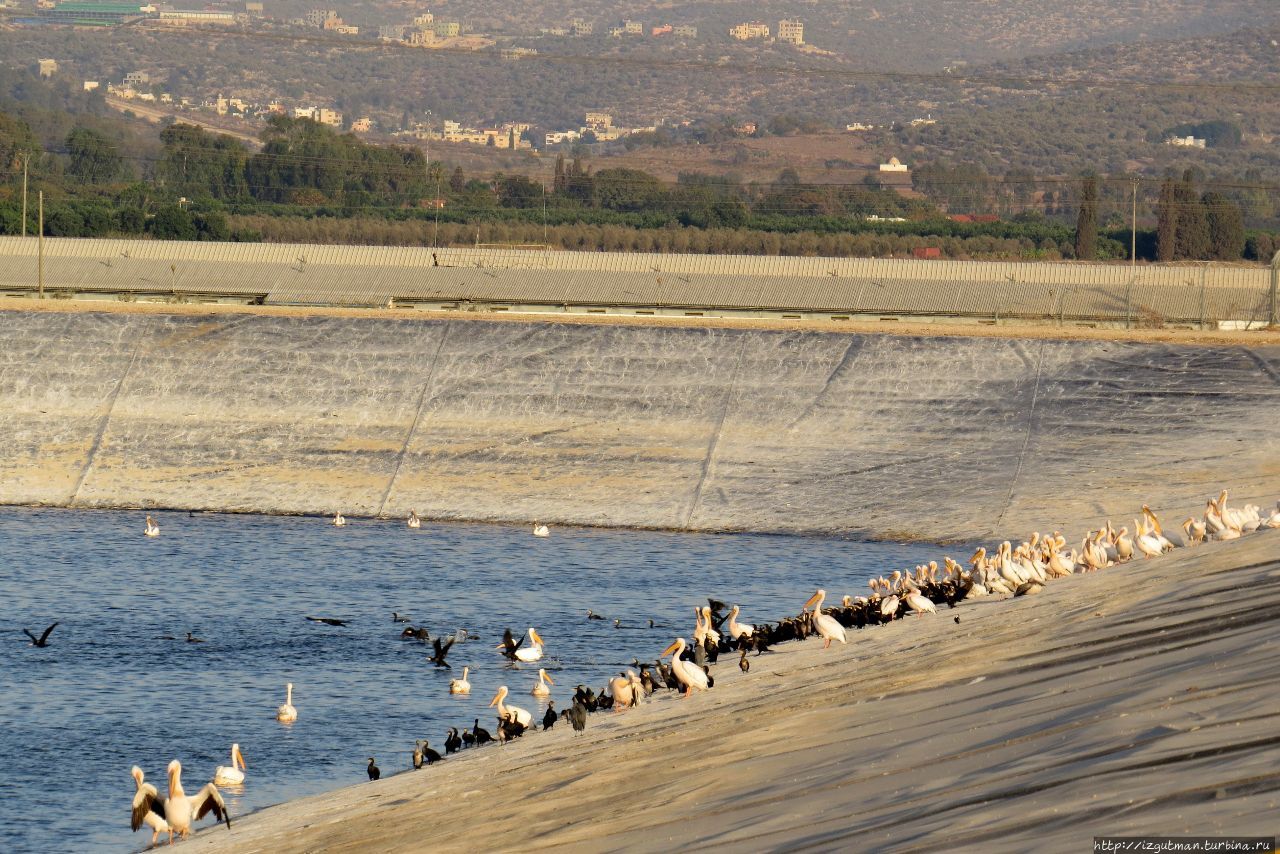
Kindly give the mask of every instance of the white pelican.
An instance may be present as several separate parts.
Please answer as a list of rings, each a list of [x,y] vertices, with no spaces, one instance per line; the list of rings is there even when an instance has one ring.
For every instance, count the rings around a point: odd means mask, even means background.
[[[146,519],[145,530],[144,529],[145,536],[153,538],[159,536],[160,532],[159,527],[150,515],[146,515]]]
[[[347,523],[345,518],[340,511],[335,513],[331,524],[336,527],[344,527]]]
[[[527,728],[532,726],[532,716],[530,712],[519,707],[505,705],[503,701],[508,694],[508,688],[504,685],[499,688],[497,693],[489,705],[491,707],[496,705],[499,717],[505,720],[512,714],[518,723]]]
[[[936,608],[933,602],[922,594],[916,591],[911,591],[906,594],[904,598],[908,606],[921,617],[925,612],[936,613]]]
[[[244,771],[247,767],[237,742],[231,746],[231,766],[220,766],[216,768],[213,782],[218,785],[232,785],[244,783]]]
[[[144,772],[137,766],[133,766],[131,772],[136,784],[136,791],[132,804],[131,828],[135,833],[144,823],[153,830],[152,847],[156,845],[160,833],[167,833],[172,844],[172,830],[162,814],[163,806],[156,787],[152,784],[144,782]]]
[[[844,628],[840,624],[834,617],[822,613],[822,605],[825,599],[825,590],[819,588],[815,593],[805,604],[805,609],[813,607],[813,624],[815,629],[824,639],[824,649],[829,648],[833,640],[838,640],[843,644],[847,644]]]
[[[297,710],[292,704],[292,683],[287,683],[286,688],[287,694],[285,703],[278,707],[276,717],[279,722],[292,722],[297,720],[298,716]]]
[[[732,607],[728,622],[729,633],[732,639],[736,641],[741,637],[751,638],[754,632],[754,626],[747,624],[742,624],[737,622],[737,617],[740,611],[739,606],[735,604]]]
[[[693,690],[706,691],[709,686],[709,680],[706,672],[694,664],[681,658],[682,653],[686,647],[686,641],[682,637],[677,639],[662,653],[663,657],[671,653],[672,657],[671,670],[676,679],[685,687],[682,698],[687,698]]]
[[[407,526],[412,529],[417,529],[421,527],[421,520],[417,515],[415,510],[411,509],[407,521]]]
[[[514,657],[521,662],[530,663],[542,659],[544,650],[544,641],[534,628],[528,628],[527,643],[522,644],[514,651]]]
[[[469,666],[464,666],[462,677],[459,679],[450,679],[449,690],[450,694],[458,694],[462,695],[469,694],[471,689],[471,685],[468,679],[469,671]]]
[[[541,525],[535,522],[533,528],[532,534],[536,537],[549,537],[549,528],[545,524]]]
[[[539,668],[539,680],[532,688],[531,693],[536,696],[543,697],[550,695],[550,689],[547,684],[554,684],[554,680],[546,674],[545,669]]]
[[[1159,540],[1153,535],[1147,532],[1146,528],[1135,519],[1135,528],[1138,532],[1135,542],[1136,548],[1141,551],[1147,558],[1160,555],[1163,549]]]
[[[186,796],[181,784],[181,763],[174,759],[168,766],[168,796],[163,803],[164,816],[169,826],[171,832],[177,832],[183,839],[191,834],[192,824],[212,812],[216,820],[225,821],[229,830],[231,822],[225,804],[216,786],[212,783],[207,783],[195,796]],[[147,803],[147,809],[151,809],[151,804]]]
[[[625,708],[637,706],[643,691],[640,679],[633,671],[628,670],[623,674],[612,678],[609,682],[610,693],[613,698],[613,706],[615,713],[622,712]]]

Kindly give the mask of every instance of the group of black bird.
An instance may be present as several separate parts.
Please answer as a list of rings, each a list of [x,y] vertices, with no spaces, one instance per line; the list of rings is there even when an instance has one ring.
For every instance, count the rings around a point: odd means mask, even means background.
[[[769,652],[774,644],[806,639],[815,632],[811,612],[785,617],[773,623],[757,623],[750,634],[734,639],[721,630],[729,618],[728,607],[723,601],[708,599],[716,640],[708,633],[703,643],[688,647],[682,656],[704,670],[708,677],[708,687],[715,687],[709,667],[717,663],[720,655],[738,651],[738,664],[743,673],[750,670],[749,652],[758,655]],[[415,770],[442,760],[455,752],[492,743],[501,744],[523,736],[529,729],[538,729],[537,723],[526,727],[511,712],[504,718],[499,716],[495,733],[481,727],[478,717],[470,729],[447,728],[444,755],[431,748],[427,739],[416,740],[412,755],[412,766]],[[550,730],[559,720],[567,721],[577,733],[585,730],[589,713],[620,707],[607,684],[599,693],[578,684],[570,707],[557,712],[551,701],[541,721],[541,729]],[[911,610],[904,601],[887,613],[879,596],[823,609],[847,629],[882,625],[904,616]],[[681,687],[668,664],[657,658],[651,666],[634,658],[631,665],[638,673],[640,691],[630,691],[626,701],[631,707],[660,690],[678,691]],[[463,629],[444,637],[432,637],[428,629],[406,626],[400,638],[432,643],[434,652],[430,659],[438,667],[450,667],[445,657],[455,642],[476,637]],[[969,592],[961,583],[948,579],[943,581],[919,583],[920,592],[935,603],[954,607]],[[500,650],[511,660],[524,639],[517,640],[507,629]],[[377,781],[381,773],[373,758],[369,758],[368,779]],[[588,610],[587,620],[609,619]],[[408,623],[407,617],[393,613],[393,621]],[[623,671],[620,678],[629,680],[629,674]]]

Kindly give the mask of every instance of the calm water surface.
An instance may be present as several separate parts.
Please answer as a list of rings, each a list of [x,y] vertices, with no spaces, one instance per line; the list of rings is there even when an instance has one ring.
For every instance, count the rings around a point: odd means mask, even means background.
[[[164,793],[164,766],[181,758],[188,791],[205,784],[238,741],[248,763],[245,785],[224,791],[233,817],[264,806],[364,780],[366,757],[375,756],[385,774],[408,767],[414,738],[427,737],[441,752],[447,726],[468,726],[476,716],[492,730],[493,711],[486,708],[498,685],[508,684],[515,702],[539,713],[544,707],[528,695],[538,668],[509,666],[494,648],[506,626],[518,634],[535,625],[548,644],[544,664],[557,682],[552,695],[560,709],[579,682],[598,688],[634,656],[652,661],[678,633],[689,636],[692,606],[712,596],[741,604],[744,623],[795,613],[819,584],[835,596],[864,589],[869,576],[942,556],[936,548],[780,536],[684,534],[559,528],[544,540],[523,527],[429,524],[412,531],[399,522],[353,520],[341,530],[320,519],[173,513],[155,514],[163,533],[156,539],[143,538],[141,513],[0,508],[0,757],[0,848],[11,851],[140,849],[150,833],[129,833],[130,766],[139,764]],[[433,668],[421,643],[400,641],[393,609],[436,632],[466,627],[481,639],[453,646],[453,672]],[[288,727],[273,720],[289,680],[300,721]],[[450,697],[447,681],[471,664],[472,696]],[[39,633],[52,621],[61,621],[44,650],[29,646],[21,628]],[[308,623],[307,614],[351,618],[346,629]],[[201,645],[158,639],[189,632],[207,641]],[[585,619],[586,608],[622,620],[622,625]]]

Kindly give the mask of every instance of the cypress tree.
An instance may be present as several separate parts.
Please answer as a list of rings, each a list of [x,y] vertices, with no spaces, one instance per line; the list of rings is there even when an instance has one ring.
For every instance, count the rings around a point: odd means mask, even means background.
[[[1187,170],[1182,181],[1174,186],[1174,204],[1176,211],[1175,257],[1188,260],[1204,260],[1209,257],[1212,249],[1207,214],[1203,203],[1194,186],[1194,175],[1191,170]]]
[[[565,168],[565,159],[563,153],[559,153],[556,159],[553,186],[553,192],[557,194],[563,194],[565,190],[567,182]]]
[[[1219,260],[1238,260],[1244,251],[1245,239],[1241,209],[1219,192],[1206,192],[1202,199],[1206,214],[1210,245],[1210,252],[1213,258]]]
[[[456,167],[449,180],[450,190],[454,193],[461,193],[465,187],[466,182],[462,167]]]
[[[1156,256],[1158,261],[1170,261],[1174,259],[1176,246],[1177,214],[1174,197],[1174,180],[1167,177],[1162,184],[1157,204],[1157,235]]]
[[[1083,180],[1081,197],[1075,233],[1075,257],[1080,260],[1093,260],[1095,256],[1097,233],[1097,211],[1098,183],[1096,175],[1088,175]]]

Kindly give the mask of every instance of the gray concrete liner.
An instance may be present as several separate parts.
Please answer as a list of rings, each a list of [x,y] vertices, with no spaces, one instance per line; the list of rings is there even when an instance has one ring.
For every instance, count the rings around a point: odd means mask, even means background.
[[[1090,341],[923,337],[791,331],[260,315],[211,316],[13,311],[0,314],[0,503],[94,507],[165,507],[214,510],[402,516],[411,508],[431,518],[713,530],[821,532],[934,540],[1074,527],[1113,514],[1119,524],[1144,501],[1156,508],[1193,506],[1223,486],[1242,500],[1280,495],[1280,349]]]

